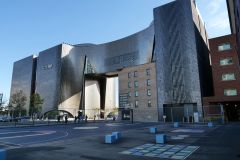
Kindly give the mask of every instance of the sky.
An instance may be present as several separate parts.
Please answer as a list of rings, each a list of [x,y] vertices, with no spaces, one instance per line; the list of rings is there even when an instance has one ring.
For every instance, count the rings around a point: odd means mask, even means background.
[[[91,43],[98,44],[108,42],[122,38],[142,30],[148,26],[153,19],[153,8],[157,7],[173,0],[1,0],[0,3],[0,64],[0,93],[4,93],[4,99],[8,101],[10,93],[12,73],[13,63],[16,61],[33,54],[37,54],[42,51],[61,43],[77,44],[86,43]],[[210,38],[230,34],[228,15],[226,4],[226,0],[196,0],[200,12],[205,23]]]

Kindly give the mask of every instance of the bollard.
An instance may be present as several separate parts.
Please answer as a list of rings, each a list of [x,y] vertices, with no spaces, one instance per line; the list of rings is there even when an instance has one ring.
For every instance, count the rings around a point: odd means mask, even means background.
[[[155,127],[150,127],[150,133],[156,134],[157,132],[157,128]]]
[[[157,134],[156,137],[156,143],[165,144],[166,142],[166,135],[164,134]]]
[[[212,122],[208,122],[208,127],[211,128],[214,126]]]
[[[179,126],[179,122],[174,122],[174,128],[178,128]]]
[[[6,160],[6,150],[2,149],[0,149],[0,160]]]
[[[105,135],[105,143],[111,144],[115,142],[116,140],[116,136],[114,135]]]

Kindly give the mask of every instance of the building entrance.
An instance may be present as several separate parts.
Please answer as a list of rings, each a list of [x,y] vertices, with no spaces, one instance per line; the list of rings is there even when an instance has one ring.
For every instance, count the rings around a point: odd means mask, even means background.
[[[104,75],[85,75],[85,81],[84,104],[83,113],[88,116],[89,119],[95,119],[95,120],[111,118],[115,117],[116,119],[118,112],[118,77],[111,77]]]
[[[193,122],[194,120],[194,113],[197,113],[197,105],[195,104],[164,104],[163,106],[164,118],[166,122]]]
[[[233,102],[229,103],[225,102],[224,105],[225,115],[227,120],[230,121],[240,121],[240,102]]]

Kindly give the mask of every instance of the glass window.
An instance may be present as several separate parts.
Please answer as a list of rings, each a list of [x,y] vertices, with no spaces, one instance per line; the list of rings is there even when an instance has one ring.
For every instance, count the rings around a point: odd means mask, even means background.
[[[235,74],[233,73],[225,73],[227,74],[222,74],[222,81],[225,81],[236,80]]]
[[[128,92],[128,97],[131,97],[131,92]]]
[[[218,51],[223,51],[231,49],[231,47],[230,43],[226,43],[218,46]]]
[[[151,100],[148,100],[148,107],[151,107]]]
[[[139,86],[138,81],[134,81],[134,87],[137,88]]]
[[[138,91],[135,91],[135,97],[138,97],[139,95]]]
[[[136,100],[135,103],[135,108],[139,107],[138,106],[138,100]]]
[[[128,78],[131,78],[131,72],[128,73]]]
[[[150,76],[150,73],[151,71],[149,67],[147,70],[146,68],[146,75]]]
[[[137,77],[138,76],[138,72],[136,71],[134,71],[134,77]]]
[[[224,89],[224,95],[227,96],[237,96],[237,89]]]
[[[147,95],[150,96],[151,96],[151,90],[149,88],[147,91]]]
[[[221,59],[220,62],[221,67],[222,66],[226,65],[230,65],[234,63],[233,62],[232,58],[224,58],[226,59]]]
[[[151,86],[151,80],[149,79],[147,79],[147,86]]]
[[[128,88],[131,88],[131,82],[128,82]]]

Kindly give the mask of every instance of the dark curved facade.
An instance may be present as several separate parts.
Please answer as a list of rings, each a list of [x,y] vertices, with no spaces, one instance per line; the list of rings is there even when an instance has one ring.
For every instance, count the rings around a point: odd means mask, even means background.
[[[164,105],[168,105],[179,104],[179,106],[189,105],[196,105],[198,111],[201,115],[202,97],[205,93],[204,89],[205,87],[202,81],[203,77],[211,75],[209,68],[208,49],[208,42],[205,28],[200,25],[200,19],[195,17],[197,16],[194,1],[190,0],[178,0],[154,9],[154,18],[153,22],[147,29],[122,39],[108,43],[96,45],[94,44],[81,44],[77,45],[61,44],[39,53],[37,60],[36,79],[36,87],[35,92],[39,93],[44,98],[43,113],[53,109],[65,110],[76,116],[79,109],[84,109],[84,89],[85,75],[98,76],[109,76],[108,73],[116,73],[125,68],[151,63],[156,63],[157,99],[157,106],[159,114],[158,120],[162,119]],[[18,78],[13,75],[13,82]],[[104,83],[99,87],[104,87]],[[102,94],[104,97],[104,90]]]

